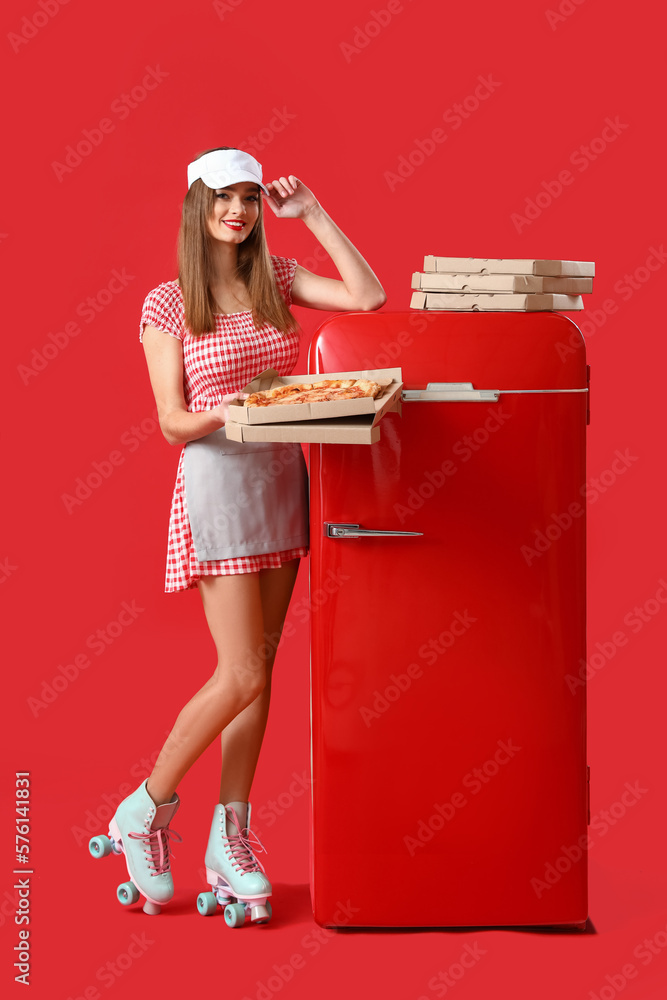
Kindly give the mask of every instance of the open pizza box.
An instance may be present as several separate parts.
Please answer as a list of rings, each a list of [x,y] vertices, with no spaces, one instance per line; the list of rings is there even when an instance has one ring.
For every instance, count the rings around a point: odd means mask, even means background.
[[[279,376],[275,370],[269,369],[259,374],[241,391],[248,394],[288,384],[317,382],[326,379],[363,378],[382,383],[384,388],[376,398],[366,397],[354,399],[294,405],[278,405],[267,407],[243,407],[243,400],[231,401],[229,408],[229,416],[225,426],[227,438],[237,441],[274,441],[279,442],[372,444],[380,438],[379,421],[387,412],[401,410],[402,368],[383,369],[284,376]]]

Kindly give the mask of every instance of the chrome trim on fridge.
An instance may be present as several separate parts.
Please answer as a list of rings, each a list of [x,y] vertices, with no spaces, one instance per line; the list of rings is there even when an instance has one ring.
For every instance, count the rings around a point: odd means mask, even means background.
[[[427,384],[426,390],[403,390],[401,397],[404,401],[485,401],[496,402],[498,398],[498,390],[475,390],[471,382],[437,382]]]
[[[423,532],[415,532],[392,530],[361,529],[359,524],[328,522],[324,522],[323,527],[325,536],[335,538],[352,538],[372,536],[422,536]]]
[[[457,382],[428,383],[425,390],[414,389],[401,391],[401,401],[464,401],[497,402],[500,395],[505,394],[571,393],[580,393],[589,392],[588,388],[515,390],[511,389],[490,390],[474,389],[472,382]]]

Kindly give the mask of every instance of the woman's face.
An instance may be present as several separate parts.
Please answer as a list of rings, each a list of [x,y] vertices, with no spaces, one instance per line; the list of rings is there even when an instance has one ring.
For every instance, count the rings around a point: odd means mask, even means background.
[[[208,231],[215,240],[227,243],[240,244],[246,239],[256,223],[259,212],[259,201],[261,194],[257,184],[250,182],[239,182],[226,187],[216,189],[216,196],[212,212],[207,224]]]

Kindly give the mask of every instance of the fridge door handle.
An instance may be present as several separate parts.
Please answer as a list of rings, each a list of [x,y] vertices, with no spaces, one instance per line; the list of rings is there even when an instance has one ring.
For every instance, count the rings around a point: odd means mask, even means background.
[[[339,538],[354,538],[370,536],[422,536],[423,532],[415,532],[392,530],[384,530],[362,529],[359,524],[324,522],[324,534],[326,537]]]
[[[471,382],[432,382],[427,384],[426,390],[403,390],[401,397],[403,401],[464,401],[497,402],[500,394],[500,390],[484,390],[474,389]]]

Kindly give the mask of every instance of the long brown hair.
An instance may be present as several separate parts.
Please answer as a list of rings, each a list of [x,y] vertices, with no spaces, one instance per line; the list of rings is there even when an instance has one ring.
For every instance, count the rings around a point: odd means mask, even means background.
[[[212,213],[216,197],[215,191],[198,178],[189,189],[184,199],[178,241],[179,284],[183,295],[186,326],[194,336],[214,331],[216,303],[209,286],[213,275],[211,246],[212,238],[207,230],[207,221]],[[252,306],[253,324],[258,331],[266,321],[284,334],[300,329],[299,323],[290,311],[277,286],[264,231],[262,200],[260,193],[258,217],[248,238],[238,246],[237,275],[246,286]],[[197,159],[214,149],[198,154]],[[236,147],[216,147],[223,150]]]

